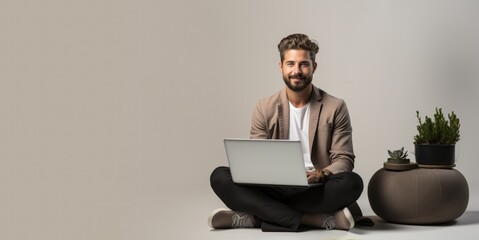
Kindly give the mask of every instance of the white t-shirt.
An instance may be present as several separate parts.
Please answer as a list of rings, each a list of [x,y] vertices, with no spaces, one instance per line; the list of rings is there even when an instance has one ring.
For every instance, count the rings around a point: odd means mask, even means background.
[[[289,101],[290,116],[289,139],[292,140],[300,140],[302,146],[304,163],[306,168],[312,168],[314,167],[311,160],[309,148],[309,129],[310,107],[310,103],[300,108],[294,107]]]

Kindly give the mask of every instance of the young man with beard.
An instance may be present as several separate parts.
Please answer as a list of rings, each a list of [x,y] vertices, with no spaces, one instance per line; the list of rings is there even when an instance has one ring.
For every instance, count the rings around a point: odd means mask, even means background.
[[[302,227],[348,230],[354,226],[354,220],[348,206],[354,203],[362,193],[363,183],[359,175],[353,172],[354,158],[352,139],[352,130],[349,114],[344,101],[330,95],[312,84],[313,75],[317,67],[315,57],[320,48],[304,34],[292,34],[282,39],[278,46],[280,57],[279,67],[286,87],[275,94],[258,102],[253,114],[250,134],[253,139],[280,139],[301,140],[308,182],[325,182],[321,187],[301,189],[290,187],[262,186],[247,186],[235,184],[232,180],[229,167],[218,167],[212,172],[210,180],[213,190],[229,209],[218,209],[212,212],[208,219],[209,226],[216,229],[261,227],[263,231],[297,231]]]

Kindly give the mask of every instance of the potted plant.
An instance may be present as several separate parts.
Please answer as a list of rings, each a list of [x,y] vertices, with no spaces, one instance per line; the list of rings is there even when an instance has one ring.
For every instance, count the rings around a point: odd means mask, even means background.
[[[417,118],[419,122],[417,129],[418,133],[414,138],[416,160],[417,164],[433,167],[450,167],[454,166],[455,160],[455,144],[459,141],[460,137],[459,128],[460,130],[460,122],[459,120],[453,111],[448,114],[448,119],[446,120],[441,108],[437,108],[433,118],[425,117],[424,123],[419,115],[419,111],[416,111]]]
[[[404,151],[404,147],[400,148],[402,149],[392,151],[388,149],[389,159],[388,157],[387,162],[384,163],[384,168],[388,170],[392,170],[401,171],[408,170],[416,168],[416,164],[414,163],[410,163],[410,161],[407,157],[407,151]]]

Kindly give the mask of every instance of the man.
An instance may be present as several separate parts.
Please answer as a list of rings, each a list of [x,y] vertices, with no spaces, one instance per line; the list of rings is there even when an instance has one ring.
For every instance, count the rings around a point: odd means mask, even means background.
[[[303,34],[292,34],[282,39],[278,46],[281,61],[279,65],[286,87],[275,94],[258,102],[253,114],[250,134],[251,138],[264,139],[283,139],[300,140],[302,145],[308,182],[325,182],[321,187],[301,189],[291,187],[249,186],[234,184],[228,167],[219,167],[214,170],[210,179],[212,188],[218,196],[230,209],[216,209],[208,218],[209,227],[221,229],[234,228],[261,227],[263,231],[297,231],[302,227],[348,230],[354,226],[354,220],[350,211],[347,207],[358,199],[363,189],[362,179],[352,171],[354,166],[354,157],[352,139],[352,131],[349,114],[345,102],[326,93],[312,84],[313,75],[317,67],[315,56],[319,49],[318,45]]]

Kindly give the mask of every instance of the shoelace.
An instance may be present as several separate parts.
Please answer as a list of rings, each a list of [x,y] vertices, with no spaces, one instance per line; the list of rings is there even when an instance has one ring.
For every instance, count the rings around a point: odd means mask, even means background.
[[[232,218],[233,221],[232,226],[234,228],[240,228],[249,227],[253,227],[253,223],[251,215],[250,215],[246,213],[240,212],[235,214],[234,214]]]
[[[324,228],[327,230],[335,229],[336,225],[335,221],[334,216],[330,216],[328,217],[323,221],[322,226]]]

